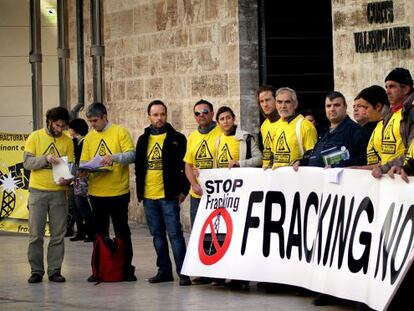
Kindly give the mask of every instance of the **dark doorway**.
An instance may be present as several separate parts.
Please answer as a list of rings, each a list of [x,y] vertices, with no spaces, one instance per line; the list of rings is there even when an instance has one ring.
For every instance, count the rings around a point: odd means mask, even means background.
[[[260,74],[261,84],[270,84],[277,88],[287,86],[297,91],[299,103],[299,112],[312,111],[321,125],[326,123],[324,108],[325,94],[333,89],[333,58],[332,35],[331,1],[325,0],[314,1],[270,0],[259,0],[259,8],[260,45]]]

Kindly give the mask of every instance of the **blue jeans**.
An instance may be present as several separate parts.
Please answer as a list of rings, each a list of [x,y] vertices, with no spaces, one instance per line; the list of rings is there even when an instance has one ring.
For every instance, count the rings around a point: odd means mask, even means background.
[[[175,262],[177,274],[181,277],[181,270],[186,251],[186,247],[180,220],[180,208],[178,203],[178,199],[169,200],[161,199],[156,200],[144,199],[143,204],[146,218],[150,233],[153,237],[153,242],[157,257],[158,273],[164,276],[172,276],[172,266],[169,254],[168,244],[166,234],[167,232],[170,241]]]
[[[190,196],[190,213],[191,227],[192,229],[195,219],[198,209],[200,202],[201,199],[199,198],[195,198],[192,196]]]

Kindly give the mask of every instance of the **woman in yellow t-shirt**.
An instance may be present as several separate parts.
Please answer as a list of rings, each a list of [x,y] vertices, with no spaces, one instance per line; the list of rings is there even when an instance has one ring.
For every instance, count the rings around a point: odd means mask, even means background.
[[[223,133],[221,135],[217,140],[216,144],[215,165],[218,168],[249,167],[260,167],[262,164],[262,154],[258,147],[254,136],[238,127],[235,123],[235,115],[231,108],[223,106],[218,109],[216,116],[216,120]],[[224,284],[233,289],[247,289],[249,286],[249,281],[237,280],[232,280],[228,283]]]
[[[216,145],[216,150],[215,163],[217,168],[248,167],[260,167],[262,163],[262,154],[259,149],[255,138],[253,135],[241,129],[235,123],[235,115],[231,108],[225,106],[221,106],[216,113],[216,120],[223,133],[221,135],[217,140]]]

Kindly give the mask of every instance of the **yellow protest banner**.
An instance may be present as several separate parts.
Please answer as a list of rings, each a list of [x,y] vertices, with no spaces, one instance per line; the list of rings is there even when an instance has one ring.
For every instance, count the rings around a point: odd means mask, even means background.
[[[22,233],[29,233],[28,218],[29,214],[27,204],[29,192],[28,188],[30,172],[23,168],[23,155],[25,144],[29,134],[4,133],[0,132],[0,219],[0,230]]]

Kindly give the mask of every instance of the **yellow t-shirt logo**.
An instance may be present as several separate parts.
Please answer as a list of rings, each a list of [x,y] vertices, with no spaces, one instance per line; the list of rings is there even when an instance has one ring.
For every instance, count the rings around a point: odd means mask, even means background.
[[[108,154],[112,154],[112,153],[107,145],[103,139],[101,139],[98,145],[97,151],[95,155],[98,154],[101,156],[104,156]]]
[[[205,169],[212,168],[213,166],[213,158],[207,143],[204,139],[201,144],[196,153],[195,159],[196,165],[194,165],[198,168]]]
[[[277,163],[280,165],[282,164],[287,165],[291,164],[290,163],[290,155],[291,151],[288,145],[285,132],[281,132],[283,133],[278,137],[276,144],[274,156],[274,164]]]
[[[47,148],[43,154],[44,155],[54,155],[58,157],[60,157],[60,155],[54,143],[51,143]]]
[[[147,168],[150,170],[162,170],[162,159],[161,154],[162,156],[162,150],[161,146],[157,143],[155,143],[148,156],[147,161]]]
[[[264,146],[263,153],[263,159],[268,161],[269,160],[271,159],[271,146],[273,145],[273,141],[270,132],[267,132],[267,134],[264,141],[263,148]]]
[[[400,132],[400,127],[402,116],[402,109],[394,113],[388,123],[383,130],[382,141],[381,164],[383,165],[388,162],[396,158],[397,158],[405,153],[405,148]]]
[[[285,132],[283,132],[279,137],[276,146],[276,152],[285,153],[290,153],[290,149],[287,143],[286,136]]]
[[[166,133],[158,135],[149,135],[147,154],[147,171],[145,177],[144,198],[154,200],[161,199],[165,198],[163,176],[162,153],[163,148],[166,137]]]
[[[371,135],[371,137],[368,143],[367,148],[367,164],[370,165],[379,163],[379,157],[375,149],[374,144],[374,135]]]
[[[60,157],[60,155],[57,148],[54,143],[51,143],[47,148],[43,154],[44,155],[53,155],[57,157]],[[46,168],[51,168],[52,166],[49,162]]]
[[[387,125],[384,131],[383,138],[383,153],[388,154],[395,154],[396,148],[396,139],[393,132],[394,126],[394,119],[392,119]]]
[[[227,144],[226,144],[221,148],[220,153],[218,159],[218,167],[220,168],[224,167],[228,167],[229,160],[233,159],[232,158]]]
[[[393,133],[394,119],[387,125],[387,126],[384,132],[384,141],[393,142],[395,143],[396,141],[395,137]]]

